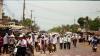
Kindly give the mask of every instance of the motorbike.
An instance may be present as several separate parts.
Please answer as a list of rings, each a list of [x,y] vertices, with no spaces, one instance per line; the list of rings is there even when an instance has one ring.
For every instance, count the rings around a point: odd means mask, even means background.
[[[97,52],[97,46],[95,44],[92,48],[93,52]]]

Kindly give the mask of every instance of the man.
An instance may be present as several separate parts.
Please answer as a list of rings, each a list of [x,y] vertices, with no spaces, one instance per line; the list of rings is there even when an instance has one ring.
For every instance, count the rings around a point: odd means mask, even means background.
[[[39,50],[38,45],[38,37],[39,37],[35,32],[34,36],[35,46],[37,52]]]
[[[3,46],[3,39],[0,35],[0,56],[1,54],[1,50]]]
[[[3,53],[6,53],[4,52],[8,53],[8,33],[6,33],[3,39]]]
[[[77,43],[77,36],[73,35],[75,36],[72,36],[72,39],[74,47],[76,47]]]
[[[16,56],[25,56],[26,53],[27,41],[24,35],[25,34],[22,34],[18,37],[20,37],[20,41],[19,39],[17,46],[19,46]]]
[[[91,35],[90,34],[88,37],[88,42],[90,46],[92,39]]]
[[[64,39],[63,42],[64,40],[63,44],[64,42],[64,49],[66,49],[67,45],[67,35],[65,35],[63,39]]]
[[[60,49],[63,49],[63,37],[62,35],[59,39],[60,47]]]
[[[56,49],[57,39],[56,35],[53,35],[52,37],[53,39],[53,43],[52,41],[53,46],[53,50],[55,53]]]
[[[9,36],[8,40],[10,49],[10,51],[13,51],[15,42],[16,42],[14,34],[13,33]]]
[[[27,36],[27,40],[28,46],[26,46],[30,49],[31,53],[35,52],[33,50],[33,41],[32,34],[30,34]]]
[[[69,35],[67,38],[67,49],[70,49],[71,45],[71,37]]]
[[[49,34],[48,41],[48,48],[50,54],[53,50],[52,49],[52,38]]]

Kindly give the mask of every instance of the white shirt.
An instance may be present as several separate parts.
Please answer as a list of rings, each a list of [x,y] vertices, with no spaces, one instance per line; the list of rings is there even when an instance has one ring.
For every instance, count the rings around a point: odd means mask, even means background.
[[[33,41],[32,37],[27,39],[28,44],[29,44],[33,45]]]
[[[69,43],[70,41],[71,43],[71,38],[70,37],[67,38]]]
[[[57,42],[57,38],[55,36],[53,39],[53,44],[56,44]]]
[[[33,36],[35,37],[35,42],[38,42],[37,37],[38,39],[38,35]]]
[[[67,38],[67,36],[63,38],[64,43],[68,41]]]
[[[8,35],[4,36],[3,40],[3,44],[8,44],[8,36],[6,36]]]
[[[19,40],[16,46],[27,47],[27,41],[24,39],[20,40]]]
[[[59,39],[60,44],[61,43],[63,43],[63,38],[61,36]]]
[[[90,37],[89,36],[88,41],[91,41],[92,39],[92,37]]]

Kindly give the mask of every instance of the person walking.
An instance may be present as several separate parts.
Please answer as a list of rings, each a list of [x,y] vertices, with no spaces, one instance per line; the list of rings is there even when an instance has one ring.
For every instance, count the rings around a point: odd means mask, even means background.
[[[50,35],[48,38],[48,47],[49,53],[53,52],[52,47],[52,39]]]
[[[13,33],[9,36],[8,40],[9,46],[10,51],[9,49],[10,54],[12,51],[13,53],[14,46],[16,42],[14,34]]]
[[[52,36],[53,40],[53,44],[52,42],[53,46],[53,51],[55,52],[57,50],[56,46],[57,42],[57,38],[56,35],[54,35]]]
[[[33,46],[34,42],[33,44],[32,34],[30,33],[27,37],[27,46],[31,52],[31,54],[34,53],[33,48]],[[33,56],[34,56],[34,55],[33,54]]]
[[[24,35],[25,34],[22,34],[18,37],[20,37],[20,41],[19,39],[17,46],[19,46],[18,49],[16,56],[25,56],[26,52],[27,45],[27,41]]]
[[[92,39],[91,35],[90,34],[88,37],[88,43],[90,46]]]
[[[63,50],[63,37],[62,35],[59,39],[59,41],[60,45],[59,45],[61,50],[62,48]]]
[[[40,44],[41,54],[43,50],[44,54],[46,50],[46,44],[45,35],[42,35],[40,39]]]
[[[72,36],[73,46],[76,47],[78,46],[76,46],[77,44],[77,36],[73,35],[75,36]]]
[[[65,40],[63,40],[64,48],[65,50],[67,47],[67,43],[68,39],[67,41],[67,35],[65,35],[63,39]]]
[[[2,54],[1,51],[1,50],[3,46],[3,39],[1,35],[0,37],[0,56]]]
[[[67,49],[70,49],[71,45],[71,37],[69,35],[67,38]]]
[[[3,53],[6,53],[7,55],[8,51],[8,34],[7,32],[3,38]]]

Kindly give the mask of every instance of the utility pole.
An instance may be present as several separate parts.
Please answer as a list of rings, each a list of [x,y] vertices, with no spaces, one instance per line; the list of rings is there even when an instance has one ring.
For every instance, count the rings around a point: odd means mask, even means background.
[[[25,0],[24,0],[23,5],[23,20],[25,20]]]
[[[33,11],[31,9],[31,20],[32,18],[32,13]]]
[[[74,26],[73,24],[74,28],[73,30],[75,33],[75,27],[76,29],[75,22],[75,17],[74,19]]]
[[[35,21],[36,17],[34,17],[34,27],[35,25],[36,22]]]

